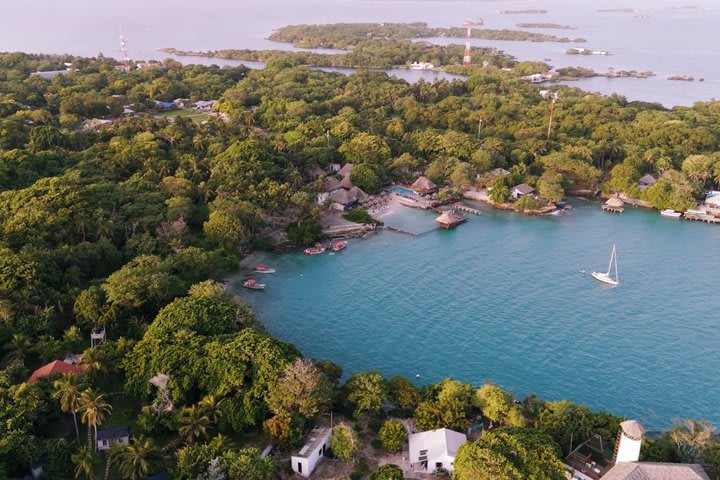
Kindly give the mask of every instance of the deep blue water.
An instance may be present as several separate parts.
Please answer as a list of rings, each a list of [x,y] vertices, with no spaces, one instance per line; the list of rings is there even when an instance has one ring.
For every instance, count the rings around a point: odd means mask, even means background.
[[[278,274],[262,277],[268,286],[262,293],[231,287],[249,301],[271,334],[297,345],[306,356],[336,361],[349,373],[377,368],[386,376],[401,374],[428,384],[449,376],[476,384],[495,380],[519,397],[533,392],[547,399],[566,399],[641,420],[648,428],[668,427],[673,419],[690,417],[719,422],[720,334],[717,288],[720,271],[720,227],[667,219],[654,212],[628,208],[622,216],[603,213],[597,205],[582,203],[567,214],[557,217],[526,217],[514,213],[489,210],[452,231],[434,229],[434,214],[407,209],[386,218],[386,223],[423,234],[416,237],[384,231],[366,239],[352,239],[348,248],[337,255],[305,256],[300,253],[262,256],[259,261],[278,269]],[[617,244],[621,285],[616,288],[604,286],[588,276],[593,269],[605,270],[613,241]]]

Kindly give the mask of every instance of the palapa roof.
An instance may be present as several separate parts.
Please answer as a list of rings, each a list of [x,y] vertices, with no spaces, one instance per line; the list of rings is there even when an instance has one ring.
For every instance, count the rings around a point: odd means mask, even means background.
[[[467,442],[467,435],[445,428],[435,430],[415,433],[409,436],[409,457],[411,463],[416,463],[428,460],[447,456],[451,457],[455,457],[460,446]]]
[[[314,177],[320,177],[325,175],[325,171],[323,169],[316,165],[311,165],[306,168],[306,171],[309,176]]]
[[[366,193],[358,187],[357,186],[353,186],[349,191],[350,196],[356,201],[359,202],[368,199],[368,194]]]
[[[526,195],[535,192],[535,188],[525,183],[523,183],[513,187],[512,190],[516,191],[521,194]]]
[[[489,173],[494,176],[509,176],[510,174],[511,173],[507,170],[502,168],[496,168],[492,170]]]
[[[437,188],[436,184],[435,184],[428,178],[424,176],[421,176],[414,182],[412,186],[416,188],[420,188],[422,189],[429,190]]]
[[[617,464],[606,473],[602,478],[604,480],[709,480],[709,478],[700,465],[696,464],[682,464],[666,463],[644,462],[623,462]]]
[[[346,176],[340,181],[340,185],[342,188],[351,189],[354,185],[350,179],[350,175]]]
[[[656,178],[650,174],[647,174],[640,178],[638,182],[642,184],[648,185],[652,185],[656,183]]]
[[[329,197],[333,202],[338,203],[343,205],[347,205],[355,201],[351,195],[348,190],[340,188],[330,193]]]
[[[341,186],[340,181],[333,177],[328,177],[324,179],[324,187],[326,192],[331,192],[340,188],[341,188]]]
[[[344,177],[349,176],[353,169],[354,168],[354,164],[350,163],[346,163],[338,172],[338,174]]]
[[[620,208],[624,206],[624,202],[617,197],[612,197],[606,201],[605,204],[606,205],[611,207]]]
[[[633,420],[625,420],[620,425],[624,434],[628,437],[635,440],[641,440],[645,432],[644,428],[637,421]]]
[[[436,222],[447,224],[451,224],[456,223],[463,220],[465,218],[449,210],[445,210],[441,215],[436,218]]]
[[[58,373],[61,374],[66,374],[73,373],[77,374],[83,372],[80,367],[70,364],[60,360],[56,360],[35,370],[27,381],[28,385],[37,382],[39,378]]]

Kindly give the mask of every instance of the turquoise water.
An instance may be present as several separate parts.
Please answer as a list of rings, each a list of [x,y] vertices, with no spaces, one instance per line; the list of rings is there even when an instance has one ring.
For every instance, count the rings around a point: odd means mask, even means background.
[[[720,261],[720,227],[711,225],[667,219],[654,212],[628,208],[623,215],[604,214],[596,204],[579,203],[570,213],[555,217],[526,217],[514,213],[490,210],[451,231],[434,229],[434,213],[406,209],[385,219],[385,223],[423,234],[416,237],[385,231],[366,239],[352,239],[347,249],[335,255],[304,256],[301,252],[264,256],[258,261],[278,269],[278,274],[262,277],[268,286],[264,292],[241,291],[271,333],[298,346],[306,356],[332,360],[344,367],[346,374],[375,368],[387,376],[401,374],[427,384],[449,376],[478,385],[492,379],[520,396],[533,392],[547,399],[566,399],[641,420],[649,428],[668,427],[675,418],[694,417],[719,422],[720,336],[717,293]],[[613,242],[617,243],[621,286],[614,288],[597,283],[588,274],[595,269],[605,270]]]
[[[397,185],[393,185],[395,186],[388,187],[387,190],[389,191],[398,193],[406,195],[415,195],[416,193],[414,190]]]

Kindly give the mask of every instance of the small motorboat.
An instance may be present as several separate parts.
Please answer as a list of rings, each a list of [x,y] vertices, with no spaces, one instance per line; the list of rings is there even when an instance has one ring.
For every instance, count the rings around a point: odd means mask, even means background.
[[[324,245],[318,243],[313,247],[311,247],[304,250],[304,254],[307,255],[316,255],[324,253],[327,249]]]
[[[263,265],[256,265],[253,271],[254,273],[265,274],[272,274],[276,272],[276,270],[274,269],[268,268],[267,266]]]
[[[585,275],[587,273],[586,270],[582,269],[579,269],[579,273],[583,275]]]
[[[266,285],[261,283],[257,283],[254,279],[250,278],[243,282],[242,286],[249,289],[260,290],[264,289]]]
[[[665,209],[659,212],[663,216],[673,218],[680,218],[682,212],[678,212],[672,209]]]
[[[333,252],[337,252],[347,247],[348,243],[347,241],[334,241],[336,242],[332,242],[330,247],[332,251]]]

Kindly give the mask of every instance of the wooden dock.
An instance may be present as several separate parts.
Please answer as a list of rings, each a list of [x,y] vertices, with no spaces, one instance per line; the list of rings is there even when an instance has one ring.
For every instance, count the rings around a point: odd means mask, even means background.
[[[461,203],[456,203],[451,206],[453,209],[472,214],[477,215],[482,215],[482,212],[479,210]]]
[[[386,225],[386,226],[381,227],[398,233],[400,233],[412,236],[419,236],[419,234],[405,230],[395,227]]]
[[[693,214],[687,215],[687,214],[683,217],[687,220],[699,221],[707,223],[720,224],[720,218],[714,216],[701,214]]]
[[[623,213],[624,209],[623,207],[619,207],[603,204],[601,208],[602,208],[602,210],[614,213]]]

